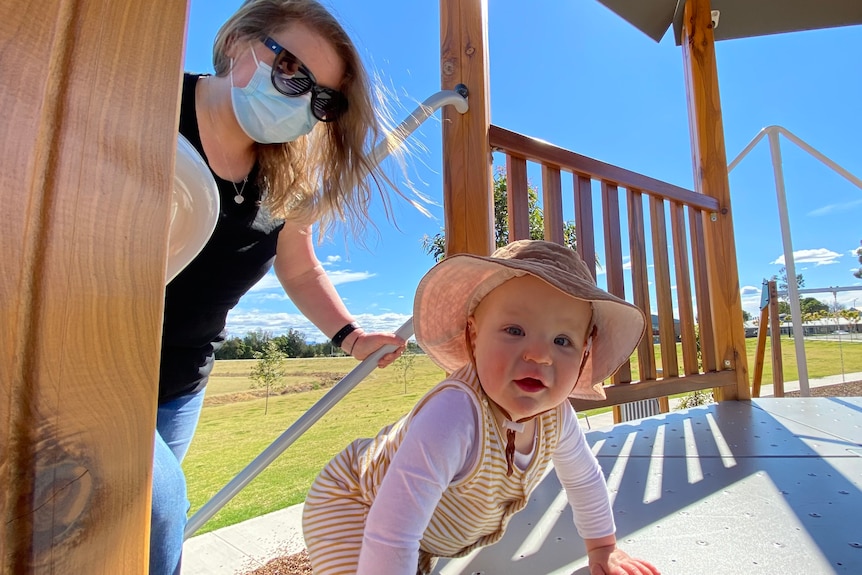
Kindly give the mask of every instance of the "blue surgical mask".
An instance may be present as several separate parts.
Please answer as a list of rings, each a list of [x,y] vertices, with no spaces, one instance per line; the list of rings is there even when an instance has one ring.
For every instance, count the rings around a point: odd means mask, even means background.
[[[290,142],[309,133],[317,122],[311,111],[311,93],[296,97],[287,97],[277,91],[271,81],[271,67],[258,60],[252,50],[252,54],[257,64],[257,69],[248,84],[242,88],[234,86],[231,70],[231,96],[234,113],[240,126],[247,135],[255,141],[264,144]]]

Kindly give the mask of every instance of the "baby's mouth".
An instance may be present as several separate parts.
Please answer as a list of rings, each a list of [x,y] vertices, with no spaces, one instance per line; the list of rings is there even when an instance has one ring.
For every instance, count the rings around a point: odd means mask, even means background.
[[[541,381],[537,379],[527,377],[529,378],[524,378],[515,380],[516,385],[522,390],[526,392],[531,393],[537,392],[543,390],[545,387]]]

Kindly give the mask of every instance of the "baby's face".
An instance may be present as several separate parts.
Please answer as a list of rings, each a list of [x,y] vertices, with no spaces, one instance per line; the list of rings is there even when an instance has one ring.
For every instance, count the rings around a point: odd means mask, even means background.
[[[509,280],[493,290],[481,301],[468,323],[477,371],[484,390],[490,398],[508,412],[514,421],[541,413],[555,407],[567,399],[575,384],[583,356],[587,329],[591,319],[591,308],[588,302],[575,301],[543,281],[530,275]]]

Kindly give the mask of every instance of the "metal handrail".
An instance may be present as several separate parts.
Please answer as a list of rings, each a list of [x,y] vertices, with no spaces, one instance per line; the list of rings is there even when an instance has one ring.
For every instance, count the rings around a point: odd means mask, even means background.
[[[184,539],[189,538],[224,506],[231,499],[258,475],[315,423],[342,399],[374,369],[382,356],[396,349],[396,346],[389,345],[381,348],[367,357],[334,386],[225,486],[218,492],[188,520],[184,533]],[[412,316],[394,333],[405,340],[413,335]]]
[[[355,367],[224,487],[217,493],[188,520],[184,533],[184,539],[188,539],[238,493],[368,375],[375,367],[382,356],[395,350],[396,346],[388,345],[372,353]],[[373,165],[377,165],[438,109],[446,105],[453,105],[460,114],[468,111],[467,88],[460,84],[455,90],[443,90],[429,97],[375,147],[371,154]],[[411,317],[394,333],[405,340],[413,336],[413,321]]]
[[[773,125],[762,129],[728,166],[728,175],[764,136],[768,136],[774,174],[787,277],[791,279],[787,282],[790,299],[791,316],[794,326],[802,326],[798,286],[795,280],[796,276],[792,245],[779,138],[780,133],[831,169],[861,189],[862,181],[782,126]],[[806,397],[810,395],[807,365],[804,347],[804,336],[802,329],[793,329],[799,381],[801,396]]]

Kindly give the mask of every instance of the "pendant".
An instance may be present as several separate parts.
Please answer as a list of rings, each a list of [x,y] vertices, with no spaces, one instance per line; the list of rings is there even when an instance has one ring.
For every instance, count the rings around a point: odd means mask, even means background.
[[[237,204],[241,204],[244,202],[244,198],[241,194],[237,194],[234,198],[234,202]]]

